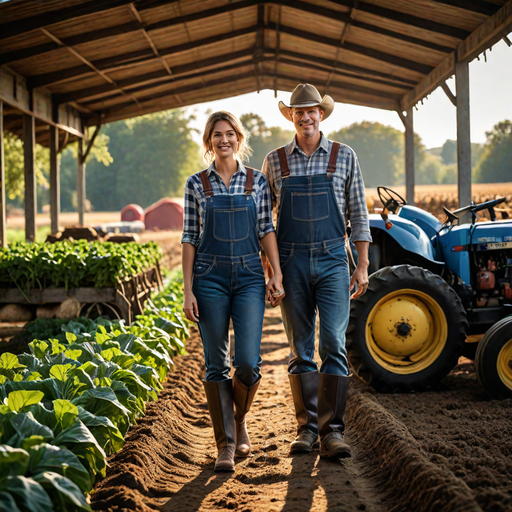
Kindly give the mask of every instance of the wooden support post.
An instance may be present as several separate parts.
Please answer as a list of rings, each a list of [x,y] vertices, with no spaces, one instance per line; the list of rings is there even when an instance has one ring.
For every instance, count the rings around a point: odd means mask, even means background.
[[[60,202],[60,170],[58,154],[59,152],[59,138],[58,127],[50,125],[50,204],[51,228],[51,233],[56,234],[59,230]]]
[[[406,110],[407,116],[405,126],[405,172],[406,194],[406,202],[414,207],[415,185],[415,173],[414,150],[414,139],[413,116],[413,108],[411,107]]]
[[[455,68],[457,107],[457,140],[458,186],[459,208],[468,205],[471,201],[471,153],[470,130],[469,78],[469,67],[467,62],[462,63],[457,63]]]
[[[6,214],[6,192],[5,169],[4,151],[3,132],[3,103],[0,99],[0,248],[7,246],[7,237]]]
[[[25,208],[25,237],[27,241],[34,242],[36,235],[36,225],[37,203],[36,184],[35,161],[35,117],[24,113],[23,120],[23,128],[25,183],[25,198],[24,202]]]
[[[77,183],[77,208],[79,219],[78,221],[80,225],[84,225],[85,211],[86,190],[85,169],[85,163],[83,143],[83,139],[78,139],[78,160]]]

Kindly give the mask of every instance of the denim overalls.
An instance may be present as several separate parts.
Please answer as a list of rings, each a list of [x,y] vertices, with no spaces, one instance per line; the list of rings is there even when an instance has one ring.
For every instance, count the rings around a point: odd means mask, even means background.
[[[319,352],[322,360],[321,373],[345,376],[349,374],[345,343],[345,332],[348,324],[350,301],[348,261],[345,246],[345,228],[335,196],[332,177],[336,168],[336,161],[340,144],[333,143],[326,175],[319,175],[290,177],[285,148],[278,149],[282,184],[277,229],[277,236],[284,287],[286,294],[281,304],[284,325],[293,355],[289,362],[289,373],[298,374],[318,370],[317,365],[314,361],[316,308],[318,308],[320,319]]]
[[[197,300],[199,313],[199,328],[203,344],[206,369],[205,380],[218,382],[228,379],[230,370],[229,323],[231,317],[235,336],[235,348],[233,362],[236,377],[247,386],[251,386],[259,379],[261,362],[260,349],[265,301],[265,278],[259,253],[258,222],[255,202],[251,194],[253,185],[253,170],[246,167],[247,173],[244,194],[215,196],[205,170],[200,175],[206,198],[206,221],[195,259],[193,278],[193,292]]]

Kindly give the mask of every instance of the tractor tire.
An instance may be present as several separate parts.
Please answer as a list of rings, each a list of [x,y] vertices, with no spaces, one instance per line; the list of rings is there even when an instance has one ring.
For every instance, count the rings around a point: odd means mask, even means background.
[[[512,317],[506,317],[497,323],[487,331],[478,344],[475,361],[475,365],[477,377],[480,383],[486,392],[494,398],[512,398]]]
[[[347,339],[348,358],[353,370],[360,378],[379,392],[400,392],[428,390],[437,385],[457,363],[462,353],[468,327],[465,311],[457,294],[441,277],[423,268],[407,265],[381,268],[370,277],[368,289],[364,295],[351,301],[351,308]]]

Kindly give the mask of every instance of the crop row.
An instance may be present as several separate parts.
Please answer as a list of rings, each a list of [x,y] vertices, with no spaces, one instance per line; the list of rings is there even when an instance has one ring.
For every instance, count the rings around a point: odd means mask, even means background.
[[[156,399],[176,354],[184,352],[184,342],[188,334],[187,322],[180,313],[182,287],[179,279],[175,279],[147,306],[145,311],[130,328],[121,321],[112,322],[101,317],[95,321],[83,318],[68,322],[45,320],[38,330],[39,319],[32,323],[32,331],[50,335],[46,340],[36,339],[29,343],[30,353],[18,355],[4,353],[0,357],[0,508],[12,512],[65,512],[91,510],[85,497],[92,489],[97,479],[105,476],[107,456],[122,449],[127,430],[145,410],[145,403]]]
[[[155,242],[149,242],[145,244],[130,243],[118,244],[107,242],[88,242],[84,240],[66,241],[53,244],[13,243],[0,250],[0,288],[16,287],[23,289],[58,287],[72,288],[81,287],[109,287],[121,282],[125,279],[155,266],[162,256],[162,251]]]

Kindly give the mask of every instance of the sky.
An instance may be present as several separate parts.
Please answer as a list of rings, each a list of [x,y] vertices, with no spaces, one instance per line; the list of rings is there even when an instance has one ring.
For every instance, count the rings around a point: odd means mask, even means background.
[[[469,64],[470,82],[470,98],[471,142],[482,143],[486,140],[485,132],[490,131],[496,123],[505,119],[512,119],[512,49],[502,40],[486,53],[487,63],[482,54],[479,61],[475,59]],[[264,90],[259,93],[253,93],[187,107],[187,112],[195,112],[197,119],[192,124],[201,134],[210,111],[227,110],[238,116],[251,112],[259,114],[268,126],[280,126],[285,129],[293,129],[292,124],[283,117],[277,106],[279,99],[288,105],[291,93],[278,90],[278,98],[274,99],[274,91]],[[456,140],[456,110],[442,89],[438,87],[423,103],[419,103],[414,113],[414,130],[422,139],[427,148],[440,147],[448,139]],[[403,124],[396,112],[340,103],[336,103],[334,112],[329,119],[321,123],[321,129],[327,134],[360,121],[379,122],[403,131]],[[455,81],[453,77],[446,82],[455,94]],[[197,134],[198,143],[201,137]]]

